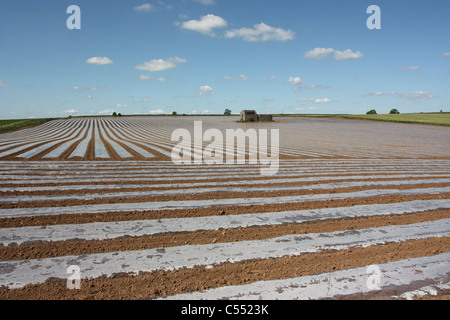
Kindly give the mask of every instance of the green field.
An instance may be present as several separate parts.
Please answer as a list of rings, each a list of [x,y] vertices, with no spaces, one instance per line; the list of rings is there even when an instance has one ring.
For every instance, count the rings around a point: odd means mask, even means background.
[[[16,130],[41,124],[51,120],[54,120],[56,118],[44,118],[40,119],[24,119],[4,120],[0,120],[0,133],[3,132],[13,131]]]
[[[432,125],[450,126],[450,112],[444,112],[440,113],[422,113],[388,114],[355,115],[345,114],[301,114],[279,115],[275,116],[289,116],[310,117],[333,118],[356,119],[361,120],[382,121],[389,122],[410,123]]]

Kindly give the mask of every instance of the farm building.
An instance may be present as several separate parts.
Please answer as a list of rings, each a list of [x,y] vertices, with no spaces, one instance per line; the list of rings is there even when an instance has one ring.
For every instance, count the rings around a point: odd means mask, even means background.
[[[240,114],[240,121],[245,121],[243,122],[252,121],[258,121],[258,115],[255,110],[242,110]]]
[[[240,121],[244,122],[255,121],[272,121],[272,115],[268,114],[259,114],[254,110],[242,110],[240,114]]]

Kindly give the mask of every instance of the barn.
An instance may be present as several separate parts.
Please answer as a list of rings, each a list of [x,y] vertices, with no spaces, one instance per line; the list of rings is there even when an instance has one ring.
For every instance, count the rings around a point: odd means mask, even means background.
[[[272,121],[273,119],[272,115],[268,114],[259,114],[254,110],[242,110],[240,114],[240,121],[243,122],[248,122],[267,121]]]

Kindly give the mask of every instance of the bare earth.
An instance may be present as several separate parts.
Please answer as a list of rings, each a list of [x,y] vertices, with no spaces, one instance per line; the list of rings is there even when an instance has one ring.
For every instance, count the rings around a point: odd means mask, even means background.
[[[271,123],[238,124],[235,117],[172,117],[168,116],[57,120],[35,127],[0,135],[0,299],[181,299],[195,293],[202,293],[204,298],[231,297],[242,293],[242,298],[254,299],[265,294],[262,289],[250,297],[243,294],[248,286],[261,283],[272,299],[277,299],[287,292],[272,286],[272,281],[327,275],[327,279],[339,279],[340,272],[380,264],[382,275],[397,263],[411,262],[411,274],[399,273],[395,283],[385,283],[380,290],[370,290],[365,286],[366,276],[357,278],[364,284],[353,291],[343,282],[329,280],[327,290],[322,293],[311,286],[295,288],[291,284],[292,296],[309,296],[324,299],[448,299],[450,292],[450,261],[445,257],[450,251],[450,184],[450,128],[445,127],[333,119],[277,118]],[[170,140],[171,132],[179,127],[193,131],[193,122],[202,120],[204,129],[280,129],[280,161],[278,173],[272,176],[260,176],[259,165],[193,165],[175,166],[170,159],[170,152],[175,143]],[[81,289],[67,288],[67,267],[77,264],[81,270]],[[128,261],[120,255],[130,253],[134,258]],[[337,293],[328,296],[331,284]],[[444,262],[431,262],[436,258]]]

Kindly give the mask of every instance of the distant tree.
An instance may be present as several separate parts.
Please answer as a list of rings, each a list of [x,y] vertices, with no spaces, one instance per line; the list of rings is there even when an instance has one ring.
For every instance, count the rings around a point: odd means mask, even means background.
[[[233,112],[229,109],[225,109],[224,115],[228,115],[227,116],[231,115],[231,112]]]
[[[390,114],[399,114],[400,112],[396,109],[395,108],[390,110]]]
[[[122,116],[121,113],[118,113],[117,116]]]
[[[372,109],[370,110],[365,114],[377,114],[376,110],[374,109]]]
[[[117,116],[117,113],[115,112],[113,112],[112,116]]]
[[[174,110],[172,113],[173,116],[176,116],[177,114],[176,110],[175,112]]]

